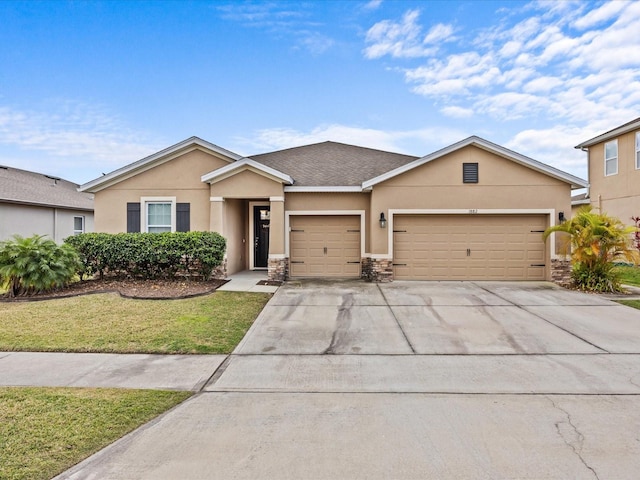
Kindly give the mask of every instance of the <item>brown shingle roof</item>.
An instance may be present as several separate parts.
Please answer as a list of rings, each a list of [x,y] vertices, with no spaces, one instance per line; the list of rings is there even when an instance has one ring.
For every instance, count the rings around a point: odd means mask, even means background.
[[[414,161],[417,157],[327,141],[327,142],[291,148],[274,152],[250,156],[249,158],[289,175],[295,180],[294,186],[360,186],[362,182]]]
[[[4,201],[8,202],[87,210],[94,210],[92,194],[77,192],[78,185],[69,181],[42,174],[9,167],[0,166],[0,202]]]

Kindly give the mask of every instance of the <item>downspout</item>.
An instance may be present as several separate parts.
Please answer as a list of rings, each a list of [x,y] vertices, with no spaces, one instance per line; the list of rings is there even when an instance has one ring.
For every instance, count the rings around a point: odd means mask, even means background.
[[[57,220],[58,222],[57,208],[54,207],[53,212],[53,239],[57,244]]]
[[[582,151],[587,153],[588,163],[588,168],[587,175],[589,178],[589,171],[590,161],[589,148],[587,147],[582,147],[581,150]],[[586,198],[589,198],[590,200],[590,181],[589,182],[586,191]],[[591,180],[588,178],[587,178],[587,180]]]

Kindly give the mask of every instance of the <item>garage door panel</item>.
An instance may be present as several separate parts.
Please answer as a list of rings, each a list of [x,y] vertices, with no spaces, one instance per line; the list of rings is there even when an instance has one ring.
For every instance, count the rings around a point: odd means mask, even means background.
[[[294,277],[322,277],[326,276],[347,277],[359,277],[361,256],[360,245],[360,216],[327,216],[319,215],[317,216],[291,216],[290,255],[291,262],[290,275]]]
[[[544,264],[546,257],[546,248],[540,232],[546,228],[547,219],[546,215],[399,215],[394,218],[394,229],[407,233],[394,232],[394,272],[397,279],[463,280],[467,279],[518,280],[543,280],[545,276],[545,267],[531,267],[531,264]],[[395,263],[407,263],[399,268]]]

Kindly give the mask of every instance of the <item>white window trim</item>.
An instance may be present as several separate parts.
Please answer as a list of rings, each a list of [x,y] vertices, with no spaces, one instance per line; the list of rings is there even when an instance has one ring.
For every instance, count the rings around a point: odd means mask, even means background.
[[[73,234],[76,235],[80,234],[85,233],[86,227],[86,221],[85,216],[75,215],[73,218]],[[82,229],[80,230],[76,230],[75,225],[75,219],[79,217],[82,221]]]
[[[636,170],[640,169],[640,131],[637,131],[635,135],[635,158]]]
[[[618,149],[618,140],[616,139],[605,143],[603,148],[604,150],[603,154],[604,158],[604,173],[605,177],[610,176],[617,175],[618,173],[619,150]],[[616,156],[608,160],[612,161],[615,157],[615,172],[607,174],[607,156],[606,158],[607,145],[613,143],[616,145]]]
[[[256,268],[255,265],[254,230],[254,207],[270,207],[270,202],[261,202],[257,201],[255,202],[249,202],[249,240],[250,238],[249,250],[250,270],[267,270],[267,268],[261,267]]]
[[[147,233],[148,233],[147,216],[147,205],[150,203],[171,203],[171,232],[176,232],[176,197],[174,196],[172,197],[140,197],[141,209],[141,231]]]

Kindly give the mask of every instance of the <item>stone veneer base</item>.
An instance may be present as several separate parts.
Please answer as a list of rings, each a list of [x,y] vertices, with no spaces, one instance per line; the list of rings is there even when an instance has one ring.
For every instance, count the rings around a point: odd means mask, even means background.
[[[288,279],[289,273],[289,258],[275,259],[271,259],[271,257],[268,261],[268,273],[267,271],[268,280],[277,281],[284,281]]]

